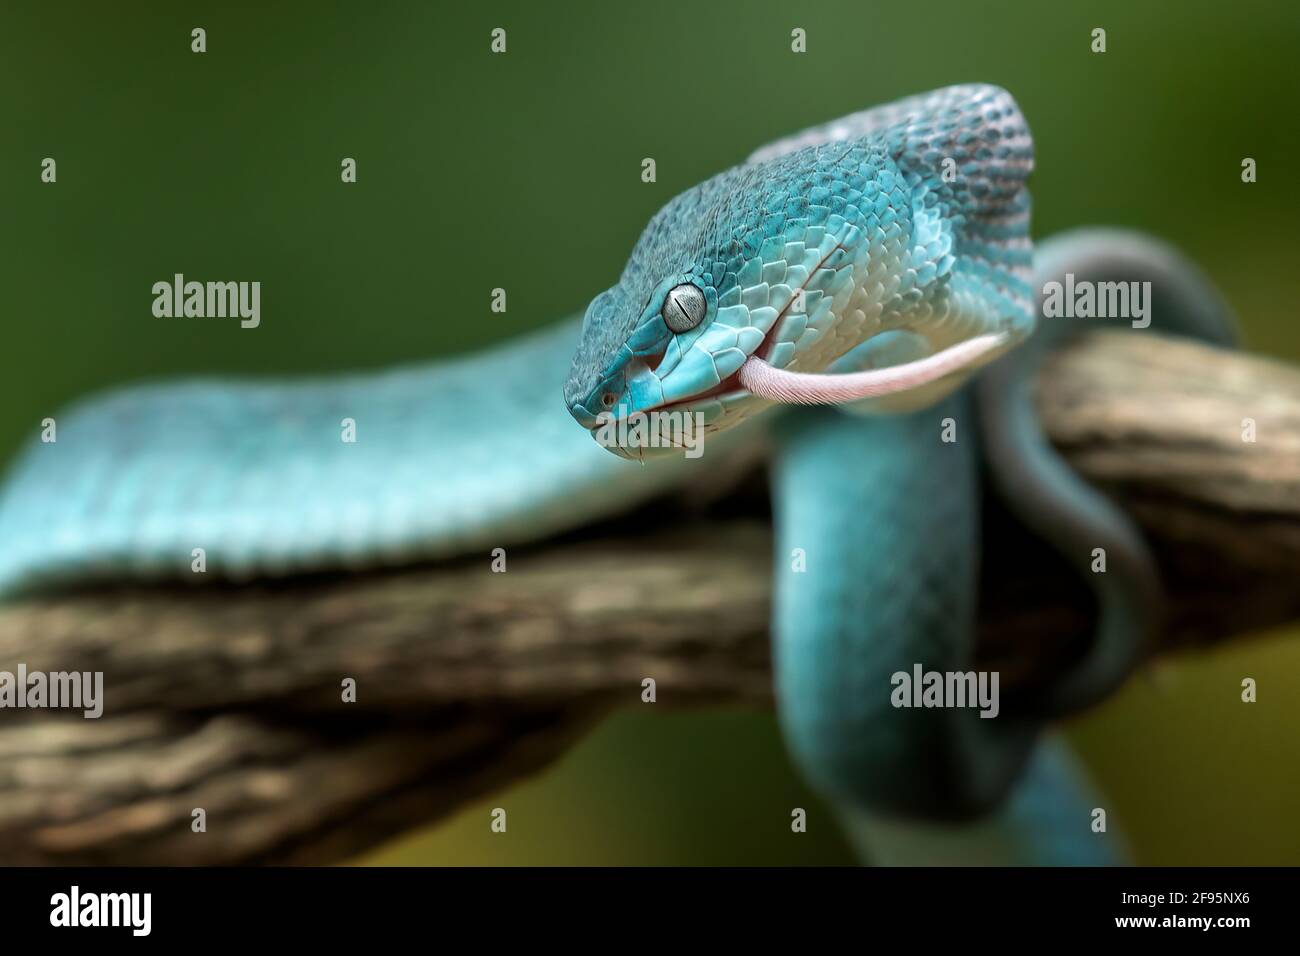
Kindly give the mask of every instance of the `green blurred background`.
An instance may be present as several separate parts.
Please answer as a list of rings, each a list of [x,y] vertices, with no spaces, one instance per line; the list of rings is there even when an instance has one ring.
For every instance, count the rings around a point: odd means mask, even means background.
[[[3,293],[0,459],[71,397],[118,382],[198,373],[281,374],[373,367],[497,342],[570,313],[614,280],[646,219],[667,199],[784,133],[873,104],[958,81],[994,81],[1016,94],[1036,134],[1038,165],[1033,184],[1037,235],[1088,222],[1130,225],[1174,239],[1206,267],[1242,316],[1249,347],[1297,360],[1297,93],[1298,14],[1293,0],[1269,3],[807,2],[333,3],[6,3],[0,17],[0,287]],[[612,718],[550,771],[366,858],[381,863],[765,863],[850,861],[826,816],[792,775],[770,714],[670,712],[656,706]],[[1300,863],[1300,634],[1275,634],[1167,662],[1069,730],[1145,863]],[[151,284],[177,272],[200,279],[262,280],[262,327],[246,332],[235,321],[153,319]],[[509,835],[490,835],[487,812],[497,804],[510,809]],[[809,834],[789,833],[790,806],[812,809]],[[1239,703],[1241,676],[1259,679],[1259,703]],[[509,313],[489,312],[489,290],[508,289]],[[507,28],[508,53],[489,54],[489,31]],[[359,182],[340,183],[341,158],[357,158]],[[1259,183],[1240,183],[1240,161],[1258,160]],[[39,182],[40,161],[57,159],[57,185]],[[208,53],[190,53],[190,30],[206,28]],[[1108,53],[1089,52],[1092,28],[1106,28]],[[657,160],[658,183],[640,183],[640,160]],[[807,30],[808,53],[790,52],[792,28]]]

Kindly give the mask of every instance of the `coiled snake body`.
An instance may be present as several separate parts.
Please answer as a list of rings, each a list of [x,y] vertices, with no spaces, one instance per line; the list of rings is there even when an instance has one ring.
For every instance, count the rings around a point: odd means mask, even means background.
[[[674,199],[647,225],[618,284],[593,300],[584,317],[479,356],[371,375],[269,385],[208,381],[124,389],[58,416],[58,442],[31,444],[0,493],[0,594],[114,578],[188,577],[194,548],[204,548],[209,571],[232,580],[448,556],[531,540],[632,507],[672,486],[692,483],[714,460],[755,441],[770,446],[777,534],[774,633],[778,712],[794,759],[874,860],[909,862],[1108,862],[1116,851],[1088,826],[1095,799],[1058,744],[1041,738],[1042,721],[1101,699],[1131,671],[1158,620],[1158,580],[1142,539],[1122,514],[1068,470],[1043,439],[1027,399],[1036,359],[1069,329],[1065,321],[1035,322],[1035,294],[1052,280],[1153,282],[1152,329],[1230,340],[1226,309],[1194,268],[1166,247],[1128,233],[1093,230],[1063,236],[1034,251],[1029,236],[1030,131],[1012,97],[996,87],[967,84],[852,115],[774,144]],[[970,671],[977,598],[980,445],[996,484],[1023,519],[1085,573],[1097,548],[1106,550],[1108,573],[1089,576],[1102,608],[1089,655],[1025,706],[987,721],[969,708],[896,708],[891,674]],[[582,432],[622,416],[659,411],[700,415],[711,443],[700,460],[658,455],[635,446],[604,450]],[[341,420],[356,422],[357,442],[339,441]],[[837,408],[772,409],[775,404],[837,404]]]

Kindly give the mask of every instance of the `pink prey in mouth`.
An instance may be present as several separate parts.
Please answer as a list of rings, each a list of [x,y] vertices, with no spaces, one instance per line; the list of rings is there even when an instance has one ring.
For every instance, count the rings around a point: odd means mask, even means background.
[[[1013,338],[1005,333],[987,333],[958,343],[933,355],[897,366],[846,373],[800,373],[773,367],[763,356],[770,343],[766,340],[738,370],[718,385],[687,399],[663,405],[660,409],[681,409],[712,397],[743,391],[778,404],[816,405],[835,405],[910,391],[977,364],[1004,349]]]
[[[755,354],[745,362],[735,376],[737,383],[755,395],[781,404],[834,405],[909,391],[961,370],[1002,349],[1010,342],[1010,337],[1001,333],[990,333],[973,337],[927,357],[896,366],[848,373],[799,373],[776,368]]]

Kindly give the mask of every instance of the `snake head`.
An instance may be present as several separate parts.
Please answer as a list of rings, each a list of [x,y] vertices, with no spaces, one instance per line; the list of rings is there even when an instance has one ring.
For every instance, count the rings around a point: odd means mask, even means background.
[[[571,415],[617,454],[645,457],[625,441],[609,445],[607,425],[639,416],[693,416],[706,433],[730,428],[774,403],[839,404],[868,400],[877,409],[900,410],[935,401],[977,367],[1024,338],[1033,327],[1027,177],[1032,166],[1032,143],[1014,100],[993,86],[952,87],[847,118],[761,149],[751,159],[675,197],[652,218],[634,248],[619,282],[591,302],[563,394]]]
[[[748,349],[741,348],[741,332],[717,320],[719,304],[718,284],[709,273],[683,270],[661,279],[639,307],[629,301],[627,290],[620,284],[593,300],[585,316],[583,337],[564,398],[573,417],[614,453],[637,459],[670,453],[681,443],[670,439],[673,434],[703,435],[739,421],[741,405],[756,401],[735,379],[741,366],[764,338],[755,329],[743,334]],[[644,428],[629,437],[628,424]]]
[[[615,453],[640,458],[673,450],[671,445],[636,449],[601,439],[602,426],[648,415],[665,425],[684,415],[705,434],[731,428],[770,404],[739,384],[739,371],[753,355],[784,364],[795,356],[795,340],[807,344],[832,322],[830,290],[851,280],[845,240],[854,228],[846,219],[815,203],[817,188],[811,180],[791,175],[802,163],[776,161],[733,168],[672,199],[646,226],[617,285],[600,294],[589,304],[563,396],[572,416]]]

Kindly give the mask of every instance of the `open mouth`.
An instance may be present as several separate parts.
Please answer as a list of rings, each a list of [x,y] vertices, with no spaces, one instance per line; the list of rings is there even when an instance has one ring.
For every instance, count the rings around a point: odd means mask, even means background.
[[[701,402],[711,399],[725,397],[744,397],[752,394],[740,381],[742,367],[726,377],[718,384],[689,397],[657,406],[646,411],[684,411]],[[775,336],[784,314],[784,310],[772,324],[757,347],[747,360],[756,358],[766,361],[775,345]],[[658,364],[663,358],[662,352],[656,359],[653,367],[657,370]]]
[[[776,332],[795,300],[792,296],[769,327],[759,344],[739,368],[716,385],[686,398],[664,403],[644,409],[642,413],[689,410],[700,403],[711,399],[726,398],[740,398],[755,395],[754,391],[742,384],[741,377],[746,367],[754,360],[767,364],[776,343]],[[806,292],[813,277],[818,275],[836,253],[843,253],[847,256],[851,251],[842,243],[837,243],[820,261],[796,292]],[[656,354],[647,355],[644,359],[646,366],[657,374],[667,349]]]
[[[734,396],[739,397],[750,394],[739,382],[739,370],[728,377],[716,386],[688,398],[657,406],[647,411],[681,411],[688,410],[693,406],[709,399],[725,396],[730,397]]]

